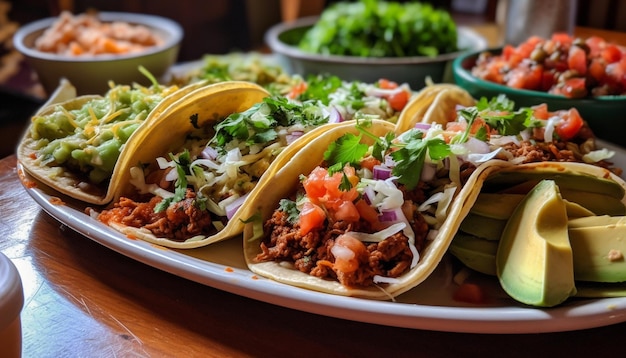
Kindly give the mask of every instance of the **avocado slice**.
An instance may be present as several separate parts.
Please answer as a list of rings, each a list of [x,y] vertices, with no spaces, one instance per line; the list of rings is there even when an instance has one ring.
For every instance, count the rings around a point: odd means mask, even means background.
[[[569,238],[573,253],[574,267],[574,275],[576,280],[598,282],[622,282],[626,281],[626,224],[622,220],[619,224],[607,225],[602,225],[604,220],[601,219],[598,226],[572,227],[568,230],[569,234]]]
[[[476,214],[470,211],[460,224],[459,229],[463,232],[488,240],[498,241],[506,224],[506,220],[500,220]]]
[[[490,218],[502,220],[508,220],[511,214],[517,206],[523,199],[525,195],[523,194],[488,193],[480,193],[473,205],[470,211],[475,214]]]
[[[618,216],[601,215],[597,216],[593,216],[574,218],[570,218],[568,222],[568,228],[581,228],[599,226],[609,226],[626,225],[626,216]]]
[[[488,177],[484,183],[484,191],[493,192],[498,192],[503,191],[514,192],[511,188],[517,187],[517,193],[524,193],[539,182],[546,179],[555,181],[561,190],[565,189],[602,194],[610,196],[620,200],[624,198],[625,192],[623,187],[618,183],[613,180],[596,176],[581,172],[567,171],[559,170],[553,167],[545,167],[539,168],[530,167],[526,168],[519,168],[499,171]]]
[[[452,241],[449,248],[449,252],[458,259],[462,263],[469,268],[487,275],[496,276],[496,269],[495,258],[498,246],[498,241],[486,240],[470,235],[458,233]]]
[[[480,193],[477,198],[470,211],[471,213],[489,218],[503,220],[508,220],[517,205],[521,202],[525,195],[521,194],[497,193]],[[567,214],[569,218],[573,218],[596,215],[597,214],[579,203],[568,200],[562,195],[566,203]],[[605,202],[611,203],[607,207],[598,209],[601,213],[603,211],[612,213],[621,211],[624,206],[618,199],[618,204],[614,203],[615,198],[609,197],[613,200],[602,201],[604,197],[597,197],[596,194],[588,196],[582,194],[577,197],[587,198],[586,202],[598,199],[600,203]],[[602,205],[597,202],[592,202],[591,207],[599,207]],[[572,198],[574,199],[578,196],[573,193]]]
[[[513,298],[520,302],[533,306],[550,307],[560,304],[576,293],[573,263],[573,255],[568,236],[566,205],[559,192],[559,188],[554,180],[542,180],[535,186],[516,208],[503,231],[496,255],[496,272],[502,288]]]
[[[626,216],[615,217],[604,215],[568,219],[568,235],[572,249],[573,256],[574,276],[577,283],[585,281],[585,293],[576,294],[588,297],[592,294],[601,297],[605,295],[616,296],[620,295],[626,296],[626,226]],[[449,249],[450,253],[456,257],[469,268],[488,275],[496,275],[495,257],[499,241],[487,240],[460,232],[454,238]],[[597,285],[594,283],[624,283],[620,286],[612,285]],[[603,288],[607,292],[602,292]],[[591,281],[594,285],[590,286]]]
[[[590,192],[588,191],[578,191],[559,187],[563,199],[576,203],[591,211],[596,215],[606,215],[617,216],[626,215],[626,207],[621,200],[609,195]]]

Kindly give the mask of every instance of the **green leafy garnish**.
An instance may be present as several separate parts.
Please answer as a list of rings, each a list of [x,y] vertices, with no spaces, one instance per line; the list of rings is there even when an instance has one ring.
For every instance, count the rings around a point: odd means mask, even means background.
[[[280,126],[287,127],[297,124],[301,124],[306,127],[319,125],[326,122],[328,118],[323,116],[321,111],[311,103],[293,103],[284,97],[265,97],[262,102],[254,105],[246,111],[238,113],[233,113],[215,126],[216,132],[210,143],[222,148],[233,140],[243,141],[250,145],[257,143],[268,143],[278,138],[276,128]]]
[[[455,22],[447,11],[435,8],[429,3],[370,0],[362,0],[355,2],[340,1],[330,6],[323,12],[315,25],[308,30],[298,44],[303,51],[326,55],[330,54],[347,56],[372,57],[436,56],[440,54],[457,51],[457,30]]]
[[[163,211],[167,209],[171,204],[181,201],[185,198],[187,187],[186,171],[185,168],[188,168],[191,162],[190,157],[190,153],[186,150],[180,154],[177,161],[171,153],[170,156],[174,162],[175,160],[178,177],[175,182],[175,189],[174,196],[168,198],[164,198],[155,206],[154,211],[158,213]]]
[[[409,191],[414,189],[419,182],[427,153],[434,160],[440,160],[448,157],[451,153],[449,145],[443,140],[439,138],[423,139],[423,133],[418,130],[413,130],[407,133],[404,144],[398,144],[399,148],[391,153],[392,158],[396,162],[396,166],[392,170],[392,174],[398,177],[398,182],[405,185]]]
[[[339,165],[342,169],[347,163],[357,167],[360,161],[368,150],[368,145],[360,143],[362,136],[360,135],[357,136],[351,133],[347,133],[339,138],[328,147],[324,154],[324,159],[330,166]]]
[[[299,218],[299,210],[298,210],[296,202],[288,199],[281,199],[279,203],[279,210],[280,210],[288,214],[288,216],[287,221],[291,224],[295,224],[298,222]]]

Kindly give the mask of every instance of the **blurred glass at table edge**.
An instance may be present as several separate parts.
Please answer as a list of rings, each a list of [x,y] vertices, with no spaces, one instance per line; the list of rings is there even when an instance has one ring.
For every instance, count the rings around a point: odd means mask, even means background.
[[[499,0],[496,19],[501,29],[501,37],[500,41],[502,45],[508,44],[516,46],[524,42],[531,36],[539,36],[543,38],[550,38],[553,33],[558,32],[564,32],[572,35],[576,24],[577,8],[577,0]]]

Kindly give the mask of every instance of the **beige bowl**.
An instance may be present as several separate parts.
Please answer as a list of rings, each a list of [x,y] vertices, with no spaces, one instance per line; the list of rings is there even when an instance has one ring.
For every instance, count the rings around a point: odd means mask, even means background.
[[[467,27],[457,27],[459,51],[432,57],[423,56],[370,58],[350,56],[324,55],[305,52],[299,49],[297,45],[307,30],[318,21],[318,17],[305,17],[292,22],[285,22],[277,24],[270,28],[265,35],[265,40],[272,51],[290,73],[304,75],[329,74],[337,76],[344,80],[373,83],[382,78],[388,79],[400,83],[408,83],[412,89],[417,90],[425,86],[425,79],[429,76],[435,83],[452,81],[451,70],[451,64],[453,60],[465,52],[486,49],[488,45],[486,39]]]
[[[108,82],[112,80],[117,84],[131,84],[135,82],[145,85],[151,83],[138,69],[140,65],[144,67],[157,78],[163,75],[177,59],[180,43],[183,37],[182,27],[174,21],[163,17],[142,14],[111,12],[99,12],[99,18],[104,22],[119,21],[146,26],[165,40],[163,44],[139,53],[120,55],[101,55],[87,58],[65,56],[39,51],[34,48],[35,40],[49,27],[55,22],[57,18],[48,18],[36,21],[23,26],[16,32],[13,39],[15,48],[24,55],[28,63],[36,72],[41,83],[48,94],[52,93],[59,84],[61,78],[66,78],[76,87],[78,95],[91,94],[104,94],[109,88]]]

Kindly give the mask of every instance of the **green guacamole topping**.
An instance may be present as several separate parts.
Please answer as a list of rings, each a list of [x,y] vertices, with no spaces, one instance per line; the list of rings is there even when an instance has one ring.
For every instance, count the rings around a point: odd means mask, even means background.
[[[115,165],[124,146],[132,134],[142,123],[153,109],[168,95],[179,88],[175,86],[168,87],[158,86],[144,87],[137,84],[131,85],[115,85],[102,97],[95,97],[76,109],[68,109],[58,104],[51,113],[32,117],[31,137],[37,141],[37,158],[41,165],[65,167],[73,171],[79,171],[87,176],[92,183],[98,184],[110,179]]]

